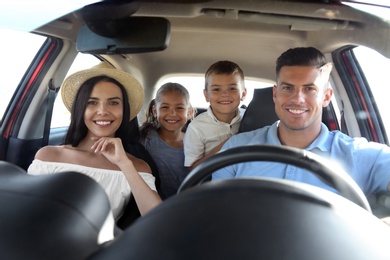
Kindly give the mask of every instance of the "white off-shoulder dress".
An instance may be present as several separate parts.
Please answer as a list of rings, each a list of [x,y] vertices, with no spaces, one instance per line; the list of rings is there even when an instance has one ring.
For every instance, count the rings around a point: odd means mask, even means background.
[[[121,171],[103,169],[90,167],[74,164],[58,162],[48,162],[35,159],[29,167],[27,172],[32,175],[50,174],[68,171],[73,171],[82,173],[92,178],[102,186],[107,193],[115,220],[118,220],[122,214],[125,206],[129,200],[131,191],[127,181],[124,175]],[[156,191],[155,178],[151,173],[139,172],[140,175],[152,190]]]

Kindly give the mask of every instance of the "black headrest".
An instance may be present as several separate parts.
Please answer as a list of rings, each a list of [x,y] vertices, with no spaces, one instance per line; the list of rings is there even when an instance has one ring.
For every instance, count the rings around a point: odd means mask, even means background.
[[[273,96],[272,87],[266,87],[268,88],[255,89],[254,92],[253,98],[249,104],[246,110],[242,120],[239,128],[239,132],[245,132],[254,130],[272,124],[278,120],[275,110],[275,106],[273,100]]]
[[[55,173],[36,176],[28,175],[20,168],[6,162],[0,162],[0,254],[3,259],[85,259],[100,247],[102,243],[113,238],[114,222],[110,207],[109,201],[105,192],[101,186],[88,176],[74,172]]]

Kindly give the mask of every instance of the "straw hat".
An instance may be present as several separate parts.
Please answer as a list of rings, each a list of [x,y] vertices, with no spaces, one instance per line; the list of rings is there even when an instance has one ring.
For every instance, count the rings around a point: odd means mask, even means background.
[[[107,62],[102,62],[97,65],[89,69],[79,71],[67,77],[64,81],[61,87],[61,95],[65,106],[70,112],[77,93],[81,85],[86,81],[91,78],[98,76],[107,76],[112,78],[116,80],[123,85],[126,90],[128,97],[130,108],[130,120],[136,117],[142,107],[144,99],[144,93],[140,83],[134,77],[127,73],[123,71],[116,69]]]

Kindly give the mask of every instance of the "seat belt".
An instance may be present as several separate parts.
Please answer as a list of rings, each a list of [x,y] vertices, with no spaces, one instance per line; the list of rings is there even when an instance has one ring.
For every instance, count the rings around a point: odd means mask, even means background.
[[[57,88],[53,85],[53,81],[52,78],[49,82],[48,87],[48,93],[46,97],[46,115],[44,129],[42,144],[42,146],[44,146],[48,145],[49,141],[50,129],[51,120],[53,109],[55,99],[58,92],[59,88]]]
[[[340,131],[345,134],[348,135],[348,130],[345,120],[344,106],[344,102],[342,101],[341,100],[342,108],[340,112],[340,125],[341,123],[340,128],[341,128]]]

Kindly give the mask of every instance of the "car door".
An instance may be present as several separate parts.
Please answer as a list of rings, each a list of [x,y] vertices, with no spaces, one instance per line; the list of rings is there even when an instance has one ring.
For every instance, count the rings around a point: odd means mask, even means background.
[[[364,137],[368,140],[385,144],[389,144],[385,127],[389,128],[390,123],[386,116],[389,107],[388,102],[384,101],[383,89],[387,87],[383,85],[385,81],[382,69],[388,67],[390,60],[371,49],[363,46],[348,46],[333,52],[332,56],[334,64],[343,86],[342,90],[337,88],[337,84],[334,84],[339,97],[338,102],[341,118],[342,129],[351,136],[359,136]]]
[[[2,41],[2,49],[7,51],[4,58],[8,66],[3,67],[4,79],[11,78],[13,80],[3,81],[1,88],[2,116],[0,131],[1,135],[0,144],[0,159],[12,162],[24,168],[29,164],[33,155],[37,149],[43,145],[44,114],[46,114],[46,108],[43,104],[47,95],[47,88],[54,82],[49,80],[46,76],[52,67],[63,46],[61,40],[25,33],[6,30],[2,30],[2,38],[7,40]],[[46,91],[39,86],[46,85]]]
[[[0,87],[0,97],[1,101],[0,112],[1,117],[0,134],[0,160],[5,160],[27,169],[38,149],[48,144],[57,145],[61,143],[69,124],[69,113],[62,104],[61,96],[57,94],[62,82],[66,75],[80,69],[87,68],[98,63],[99,59],[91,55],[78,54],[71,42],[67,42],[53,37],[47,37],[31,33],[11,30],[0,30],[5,40],[0,43],[2,49],[9,51],[2,55],[6,62],[1,66],[4,77]]]

